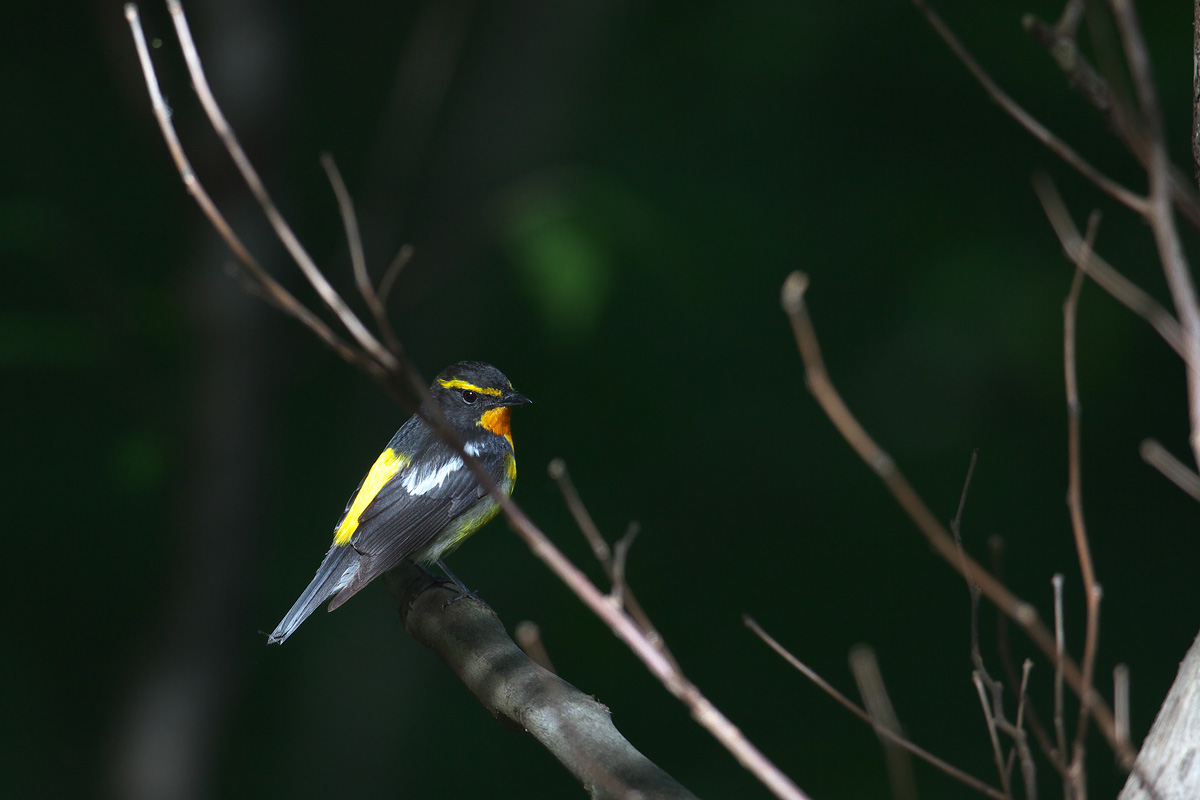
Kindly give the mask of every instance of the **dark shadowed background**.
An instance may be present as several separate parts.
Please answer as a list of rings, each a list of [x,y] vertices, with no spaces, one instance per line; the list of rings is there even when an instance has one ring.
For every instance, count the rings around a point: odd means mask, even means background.
[[[339,290],[354,293],[343,234],[317,155],[332,152],[355,196],[376,277],[404,242],[417,248],[389,303],[398,332],[426,377],[460,358],[495,362],[535,403],[514,418],[520,473],[515,499],[597,581],[602,577],[545,469],[562,456],[602,529],[613,538],[639,521],[628,577],[692,680],[815,799],[890,796],[874,735],[780,661],[741,625],[746,612],[836,685],[856,697],[845,656],[856,642],[874,645],[900,717],[914,741],[995,784],[987,737],[970,678],[968,593],[838,436],[808,394],[777,293],[793,268],[812,274],[809,300],[832,374],[852,407],[944,520],[953,515],[972,448],[982,451],[963,526],[967,548],[986,562],[988,537],[1005,537],[1007,580],[1049,618],[1051,574],[1066,573],[1069,647],[1080,652],[1083,605],[1067,515],[1061,306],[1072,274],[1030,188],[1031,173],[1048,170],[1081,224],[1093,206],[1105,212],[1097,248],[1156,297],[1167,299],[1148,230],[1075,177],[991,104],[905,0],[834,3],[426,3],[299,4],[223,1],[186,5],[214,90],[282,209]],[[316,570],[346,499],[405,414],[297,324],[241,291],[230,258],[183,189],[154,124],[119,2],[15,5],[3,24],[0,144],[0,317],[9,598],[1,672],[0,769],[10,797],[577,797],[583,791],[527,737],[502,730],[400,626],[385,589],[372,586],[333,616],[318,612],[282,648],[264,639]],[[1139,441],[1154,436],[1185,458],[1187,426],[1182,365],[1148,327],[1089,284],[1079,314],[1085,503],[1104,600],[1098,684],[1109,698],[1114,663],[1132,667],[1134,738],[1144,735],[1199,624],[1197,508],[1137,457]],[[616,725],[652,759],[703,798],[767,796],[498,520],[453,556],[454,571],[489,602],[507,626],[534,619],[561,675],[611,708]],[[941,10],[1007,88],[1109,172],[1141,189],[1143,179],[1018,23],[1025,10],[1053,19],[1059,5],[946,1]],[[199,113],[164,9],[142,9],[169,104],[201,178],[265,265],[313,304]],[[1186,165],[1191,62],[1189,9],[1155,3],[1143,13],[1177,156]],[[1112,796],[1122,780],[1103,742],[1089,740],[1093,796]],[[1032,696],[1048,717],[1052,669],[1014,634],[1015,657],[1035,656]],[[917,767],[922,797],[974,796],[925,766]],[[998,673],[994,613],[984,608],[985,655]]]

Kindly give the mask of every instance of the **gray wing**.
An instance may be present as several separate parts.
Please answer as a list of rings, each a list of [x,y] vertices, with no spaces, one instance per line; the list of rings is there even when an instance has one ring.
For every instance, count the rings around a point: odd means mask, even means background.
[[[360,516],[358,527],[349,544],[359,555],[359,567],[354,576],[330,603],[330,610],[336,608],[372,580],[405,560],[420,554],[438,535],[477,503],[486,494],[461,457],[441,442],[433,445],[410,466],[403,469],[382,488]]]

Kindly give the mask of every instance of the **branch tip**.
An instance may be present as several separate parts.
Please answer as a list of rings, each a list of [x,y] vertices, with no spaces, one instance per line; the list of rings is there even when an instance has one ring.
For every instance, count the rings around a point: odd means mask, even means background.
[[[783,283],[781,295],[781,303],[785,312],[789,314],[799,314],[803,307],[804,296],[810,281],[808,274],[798,270],[791,273]]]

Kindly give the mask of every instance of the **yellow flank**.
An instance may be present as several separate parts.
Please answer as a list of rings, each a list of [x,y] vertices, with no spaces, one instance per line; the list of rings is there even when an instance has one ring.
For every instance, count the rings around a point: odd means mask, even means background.
[[[430,565],[455,550],[461,543],[498,514],[500,508],[490,496],[486,496],[460,517],[455,528],[440,540],[435,542],[419,556],[420,563]],[[512,495],[516,475],[515,459],[509,454],[506,464],[507,468],[507,477],[499,482],[499,488],[505,495]]]
[[[513,442],[511,434],[511,417],[510,408],[504,406],[488,410],[482,414],[477,425],[484,428],[494,434],[504,436],[513,448]]]
[[[368,473],[335,533],[334,545],[341,546],[348,543],[357,529],[360,516],[382,488],[404,467],[409,466],[410,458],[403,454],[398,454],[389,448],[383,451]]]
[[[446,388],[458,388],[473,391],[482,394],[497,396],[501,396],[501,390],[488,387],[481,387],[459,379],[448,380],[438,379],[439,384]]]

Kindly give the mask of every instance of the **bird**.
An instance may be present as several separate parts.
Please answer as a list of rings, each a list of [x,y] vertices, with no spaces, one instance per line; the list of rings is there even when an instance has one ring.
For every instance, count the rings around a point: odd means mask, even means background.
[[[268,644],[285,642],[321,603],[332,597],[327,610],[334,611],[374,579],[407,559],[426,567],[437,563],[465,597],[471,594],[441,560],[497,514],[499,506],[465,462],[457,448],[443,440],[430,420],[440,414],[460,441],[463,453],[475,459],[499,490],[510,496],[517,476],[511,426],[511,408],[533,402],[513,388],[508,378],[495,367],[480,361],[462,361],[439,372],[419,410],[400,427],[351,496],[334,529],[333,542],[313,579],[268,638]]]

